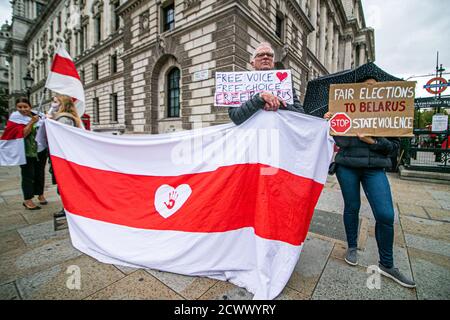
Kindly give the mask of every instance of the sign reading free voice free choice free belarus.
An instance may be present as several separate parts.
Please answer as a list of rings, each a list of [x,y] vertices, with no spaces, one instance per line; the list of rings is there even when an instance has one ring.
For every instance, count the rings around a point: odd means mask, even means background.
[[[395,81],[391,82],[380,82],[372,84],[364,83],[359,83],[331,85],[329,93],[329,109],[334,115],[330,120],[331,134],[334,135],[356,136],[357,133],[378,137],[409,137],[413,136],[414,115],[414,106],[415,88],[416,82],[412,81]]]
[[[244,103],[252,98],[255,94],[263,92],[269,92],[276,96],[288,104],[293,104],[292,79],[291,70],[272,70],[268,71],[234,72],[217,72],[215,76],[216,83],[215,100],[215,106],[239,107]]]

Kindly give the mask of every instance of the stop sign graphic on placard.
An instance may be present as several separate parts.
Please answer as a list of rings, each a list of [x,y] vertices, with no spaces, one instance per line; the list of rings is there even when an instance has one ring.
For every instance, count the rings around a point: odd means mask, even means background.
[[[352,122],[351,119],[344,113],[336,113],[330,120],[330,126],[332,130],[336,133],[340,134],[344,134],[350,130],[352,125],[351,126]]]

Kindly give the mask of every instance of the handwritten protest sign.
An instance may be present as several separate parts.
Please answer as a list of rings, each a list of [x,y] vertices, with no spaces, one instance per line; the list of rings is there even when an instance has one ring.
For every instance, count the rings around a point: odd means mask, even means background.
[[[238,107],[243,103],[251,99],[254,95],[265,91],[271,93],[279,98],[289,104],[293,104],[292,81],[291,70],[271,70],[269,71],[237,72],[217,72],[215,76],[216,80],[215,103],[216,106]]]
[[[373,84],[360,83],[331,85],[329,95],[329,109],[334,115],[330,120],[332,135],[356,136],[356,133],[364,134],[377,137],[408,137],[413,136],[414,110],[415,82],[397,81],[399,82],[381,82]]]

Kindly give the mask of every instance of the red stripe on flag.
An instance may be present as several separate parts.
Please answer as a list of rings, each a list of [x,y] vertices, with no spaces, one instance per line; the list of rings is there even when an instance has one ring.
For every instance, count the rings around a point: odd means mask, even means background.
[[[73,77],[79,80],[80,80],[80,78],[76,69],[75,65],[71,59],[65,58],[56,54],[54,57],[54,59],[51,67],[51,71],[60,74]]]
[[[8,120],[7,123],[5,130],[0,139],[1,140],[8,140],[19,139],[24,137],[23,131],[25,127],[25,125],[23,124],[19,124]]]
[[[260,169],[268,167],[260,164],[245,164],[221,167],[212,172],[200,173],[166,177],[125,174],[96,169],[79,165],[52,155],[52,161],[65,208],[71,213],[92,219],[141,229],[168,230],[191,232],[224,232],[252,226],[256,234],[263,238],[282,241],[295,245],[300,245],[306,237],[313,211],[324,186],[312,180],[295,175],[280,169],[273,175],[260,175]],[[164,183],[175,188],[183,184],[188,184],[193,192],[180,209],[168,218],[164,218],[155,210],[154,199],[156,190]],[[168,194],[165,203],[170,204]]]

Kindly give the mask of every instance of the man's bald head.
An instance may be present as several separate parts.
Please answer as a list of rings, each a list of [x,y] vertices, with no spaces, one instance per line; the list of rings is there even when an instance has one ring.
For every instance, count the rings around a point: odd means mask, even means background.
[[[251,64],[255,70],[272,70],[274,67],[274,51],[270,44],[266,42],[263,42],[258,45],[254,52],[252,57]]]

